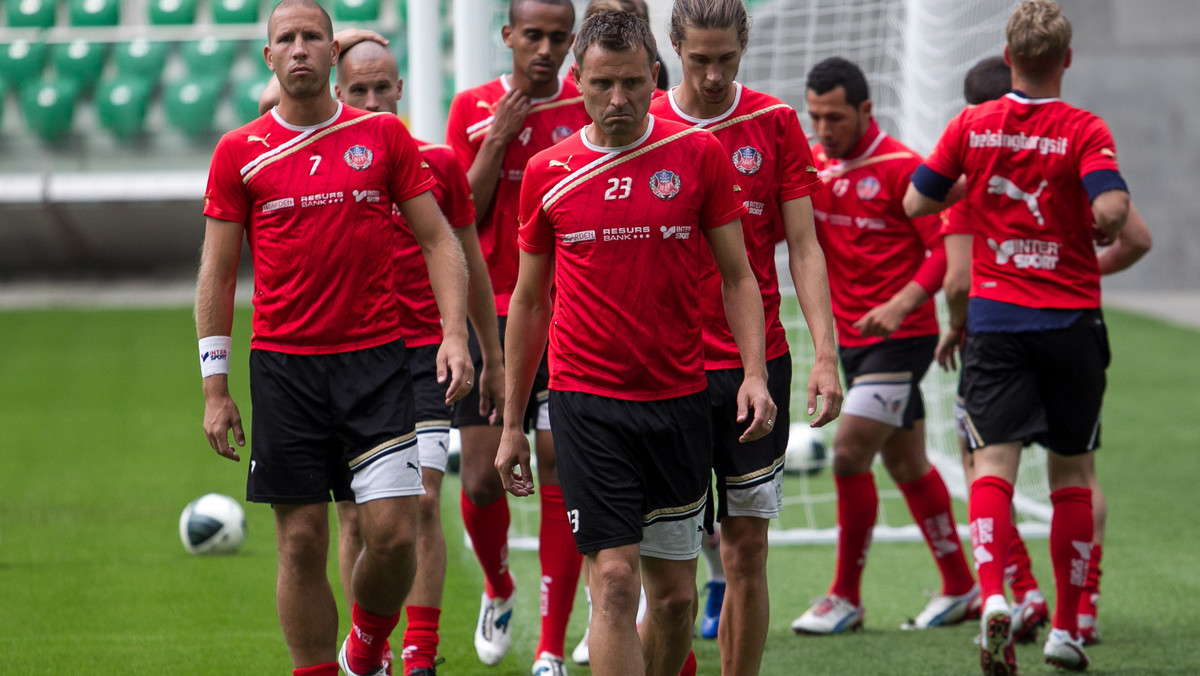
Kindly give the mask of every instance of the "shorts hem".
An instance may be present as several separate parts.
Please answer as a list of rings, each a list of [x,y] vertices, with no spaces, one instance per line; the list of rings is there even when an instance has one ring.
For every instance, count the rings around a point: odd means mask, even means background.
[[[355,494],[355,503],[360,504],[381,499],[409,497],[418,497],[426,493],[423,485],[413,488],[380,490],[361,495]]]
[[[728,509],[724,517],[744,517],[764,519],[769,521],[780,517],[782,510],[759,510],[737,509]]]
[[[676,561],[685,561],[697,559],[700,553],[701,547],[697,547],[688,554],[651,550],[643,546],[639,552],[640,556],[658,559]]]
[[[315,494],[311,496],[265,496],[246,494],[246,501],[251,503],[260,504],[283,505],[302,505],[328,503],[332,501],[331,496],[327,492],[323,494]]]
[[[636,544],[640,544],[643,540],[643,535],[639,533],[637,536],[628,536],[614,537],[592,543],[577,543],[577,548],[580,553],[585,555],[589,553],[609,549],[614,549],[621,546]]]

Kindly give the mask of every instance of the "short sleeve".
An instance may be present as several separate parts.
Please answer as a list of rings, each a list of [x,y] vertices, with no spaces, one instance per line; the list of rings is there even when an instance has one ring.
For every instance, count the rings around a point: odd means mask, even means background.
[[[429,164],[437,182],[441,189],[438,204],[446,219],[452,227],[459,228],[474,224],[476,216],[470,186],[465,172],[450,148],[441,146],[426,155],[432,160]]]
[[[389,176],[389,196],[393,204],[401,204],[423,192],[430,190],[434,184],[433,176],[428,167],[421,157],[417,145],[403,123],[395,116],[387,114],[378,114],[385,137],[392,140],[391,155],[394,159]]]
[[[520,222],[518,233],[518,244],[520,249],[529,253],[540,254],[552,252],[554,247],[554,231],[553,226],[543,206],[543,196],[546,191],[541,188],[542,181],[534,167],[539,156],[532,157],[527,165],[522,183],[519,207]]]
[[[798,116],[794,110],[788,109],[783,117],[783,132],[780,144],[781,160],[778,164],[780,193],[778,199],[782,202],[810,195],[823,186],[819,177],[806,136],[800,126]]]
[[[740,195],[741,188],[737,183],[736,174],[732,164],[727,158],[723,147],[718,139],[708,131],[698,131],[704,138],[702,169],[704,203],[701,209],[700,224],[704,229],[722,226],[742,216],[747,211],[744,205],[744,200]]]
[[[974,235],[971,211],[967,200],[963,199],[957,202],[949,208],[940,212],[941,220],[941,235]]]
[[[1080,178],[1096,171],[1119,171],[1115,143],[1110,131],[1104,121],[1098,117],[1093,116],[1083,128],[1079,145],[1079,172]]]
[[[470,110],[472,97],[468,92],[461,92],[453,98],[448,116],[446,139],[448,145],[452,148],[456,158],[465,171],[470,169],[479,150],[480,144],[470,142],[468,131],[467,131],[470,121],[467,110]]]
[[[215,149],[209,172],[208,180],[204,197],[204,215],[219,220],[246,224],[252,209],[252,199],[241,179],[240,169],[237,165],[227,138],[222,138]]]

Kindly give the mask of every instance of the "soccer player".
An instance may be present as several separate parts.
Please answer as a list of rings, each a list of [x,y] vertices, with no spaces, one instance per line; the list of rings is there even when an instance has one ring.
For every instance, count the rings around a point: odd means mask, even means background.
[[[1059,100],[1063,75],[1071,60],[1071,26],[1057,4],[1048,0],[1026,0],[1016,8],[1007,26],[1005,57],[1012,67],[1013,92],[1003,98],[966,109],[950,122],[933,152],[915,174],[904,202],[911,216],[936,212],[958,196],[964,173],[967,205],[975,217],[970,298],[965,318],[960,301],[951,306],[950,328],[956,336],[964,323],[968,334],[963,353],[963,394],[976,474],[969,505],[972,544],[984,600],[981,622],[981,665],[985,674],[1009,674],[1017,669],[1010,636],[1012,611],[1003,592],[1003,568],[1009,558],[1012,496],[1023,443],[1040,440],[1050,451],[1047,466],[1053,509],[1050,544],[1056,587],[1056,607],[1043,652],[1047,663],[1074,670],[1085,670],[1089,662],[1078,631],[1078,610],[1093,547],[1092,452],[1098,447],[1105,372],[1110,357],[1100,305],[1100,273],[1092,241],[1116,237],[1129,216],[1129,194],[1118,168],[1112,137],[1102,119]]]
[[[198,281],[196,314],[206,398],[204,428],[211,446],[224,458],[241,459],[228,440],[245,445],[240,415],[227,387],[229,337],[242,238],[249,240],[255,275],[255,307],[250,376],[255,438],[247,490],[249,501],[270,503],[274,507],[279,555],[277,610],[297,675],[334,676],[340,667],[351,676],[384,674],[384,648],[414,577],[421,471],[414,429],[412,391],[395,284],[393,203],[398,206],[424,253],[445,331],[437,359],[438,379],[448,386],[443,399],[448,404],[467,394],[473,374],[466,343],[465,303],[467,276],[461,249],[429,193],[433,183],[408,132],[395,116],[356,111],[329,97],[329,73],[339,53],[328,14],[312,0],[283,0],[270,15],[264,58],[280,81],[281,103],[269,114],[223,136],[214,153],[205,202],[206,232]],[[326,573],[329,489],[348,477],[357,503],[364,547],[353,572],[352,630],[338,653],[336,605]]]
[[[793,631],[809,634],[836,634],[862,626],[861,580],[878,508],[878,496],[871,467],[877,453],[901,492],[934,557],[942,579],[942,590],[906,627],[922,629],[962,621],[978,591],[958,538],[947,487],[925,455],[924,406],[918,386],[933,358],[938,329],[932,297],[942,284],[945,262],[937,218],[911,219],[904,215],[900,201],[919,156],[880,130],[872,115],[867,82],[860,68],[845,59],[834,57],[817,64],[808,74],[806,99],[812,124],[820,143],[814,149],[818,169],[828,188],[813,195],[817,232],[826,255],[841,359],[849,385],[834,442],[833,466],[839,526],[835,577],[826,596],[793,622]]]
[[[736,169],[740,196],[749,212],[740,219],[748,256],[763,298],[770,393],[778,408],[775,432],[753,443],[738,443],[745,424],[736,423],[737,391],[742,379],[741,359],[722,306],[721,279],[711,261],[706,261],[699,292],[704,321],[705,363],[712,417],[721,543],[719,548],[726,582],[710,584],[709,606],[715,606],[721,620],[705,618],[700,631],[717,630],[724,674],[758,674],[769,625],[769,602],[766,572],[768,524],[782,509],[782,473],[788,438],[792,360],[779,314],[781,301],[774,248],[782,232],[788,241],[789,266],[801,308],[810,326],[816,357],[807,385],[809,415],[817,414],[812,426],[821,426],[837,416],[842,397],[824,256],[816,237],[809,194],[823,187],[795,111],[774,97],[752,90],[734,81],[749,37],[749,19],[741,0],[675,0],[670,21],[671,42],[683,65],[683,83],[652,102],[650,112],[658,120],[672,120],[710,131],[722,142],[727,160]],[[713,601],[721,595],[720,586],[724,586],[724,604]]]
[[[727,153],[710,133],[647,115],[655,80],[655,41],[646,23],[623,12],[598,12],[584,22],[575,45],[575,75],[594,123],[531,160],[526,171],[521,202],[521,271],[511,304],[504,434],[496,466],[508,490],[521,497],[534,493],[528,444],[519,423],[520,402],[529,393],[549,328],[551,373],[550,411],[564,493],[579,550],[588,556],[594,608],[589,630],[592,673],[677,675],[689,651],[696,603],[695,572],[711,477],[711,427],[703,359],[700,265],[707,249],[720,272],[729,322],[739,347],[745,376],[738,393],[737,420],[750,423],[741,437],[747,443],[772,432],[775,408],[768,393],[761,297],[746,256],[739,217],[746,212]],[[640,578],[649,601],[639,637],[635,622]]]
[[[447,139],[467,173],[475,200],[479,235],[495,295],[502,339],[519,258],[517,243],[518,205],[525,164],[534,154],[570,136],[589,121],[575,85],[557,75],[573,41],[574,8],[570,0],[513,0],[502,36],[512,51],[512,72],[454,97],[449,114]],[[479,414],[474,392],[453,409],[452,424],[460,430],[462,442],[462,516],[486,580],[474,639],[479,660],[491,666],[501,661],[510,646],[514,583],[507,566],[507,533],[510,517],[504,489],[493,467],[501,429]],[[534,667],[550,666],[563,657],[567,624],[577,588],[582,559],[572,546],[571,531],[559,488],[548,418],[537,402],[545,389],[544,376],[521,418],[536,421],[539,478],[542,484],[539,545],[542,591],[542,627],[535,655],[548,661]]]

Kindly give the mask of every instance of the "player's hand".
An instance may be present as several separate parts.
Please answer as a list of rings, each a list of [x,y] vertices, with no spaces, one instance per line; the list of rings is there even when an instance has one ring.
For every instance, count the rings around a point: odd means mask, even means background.
[[[868,337],[878,337],[887,338],[900,327],[907,313],[895,302],[889,301],[871,309],[852,325],[862,335]]]
[[[519,425],[515,427],[505,427],[496,456],[495,466],[500,476],[505,490],[517,497],[524,497],[536,494],[530,465],[531,457],[529,442]]]
[[[229,442],[229,432],[232,431],[235,443],[239,446],[245,446],[246,440],[238,407],[228,391],[226,375],[214,375],[204,379],[205,407],[203,426],[209,445],[220,455],[235,461],[240,461],[240,456]]]
[[[472,390],[474,375],[474,367],[468,351],[466,340],[462,338],[456,338],[444,337],[436,358],[437,374],[437,382],[441,384],[449,383],[445,400],[445,405],[450,405],[466,396]]]
[[[935,352],[935,358],[938,364],[946,371],[957,370],[956,354],[959,350],[962,338],[962,331],[957,329],[949,328],[940,336]]]
[[[364,41],[373,41],[385,46],[389,46],[389,40],[385,37],[373,31],[355,28],[350,28],[338,32],[334,36],[335,41],[339,43],[341,52],[344,52],[354,45]]]
[[[505,371],[502,361],[489,362],[485,358],[479,374],[479,415],[487,418],[490,425],[496,425],[502,423],[505,398],[504,390],[505,386]]]
[[[807,390],[807,412],[810,417],[816,412],[817,398],[821,398],[821,408],[819,416],[810,423],[810,427],[820,427],[832,421],[839,415],[843,399],[843,395],[836,362],[819,362],[814,364],[810,374]]]
[[[1092,234],[1094,243],[1100,247],[1106,247],[1114,243],[1115,238],[1111,236],[1100,228],[1100,227],[1094,224],[1092,226]]]
[[[492,124],[487,134],[506,144],[520,133],[526,116],[531,108],[531,100],[526,94],[514,89],[506,93],[497,103]]]
[[[777,409],[767,390],[766,380],[762,378],[745,378],[737,394],[738,411],[736,419],[740,424],[750,419],[750,424],[739,438],[739,443],[745,443],[759,439],[773,431],[776,420]]]

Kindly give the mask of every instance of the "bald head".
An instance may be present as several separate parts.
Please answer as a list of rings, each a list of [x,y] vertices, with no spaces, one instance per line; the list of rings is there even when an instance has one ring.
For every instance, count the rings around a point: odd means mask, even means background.
[[[341,54],[336,72],[337,78],[335,88],[338,98],[349,106],[375,112],[397,113],[397,103],[402,93],[402,81],[399,77],[397,59],[386,46],[369,39],[355,44]]]
[[[297,9],[316,12],[320,15],[319,22],[327,38],[332,40],[334,35],[331,18],[321,5],[314,0],[281,0],[273,9],[268,21],[268,42],[273,41],[278,16],[285,11]]]

